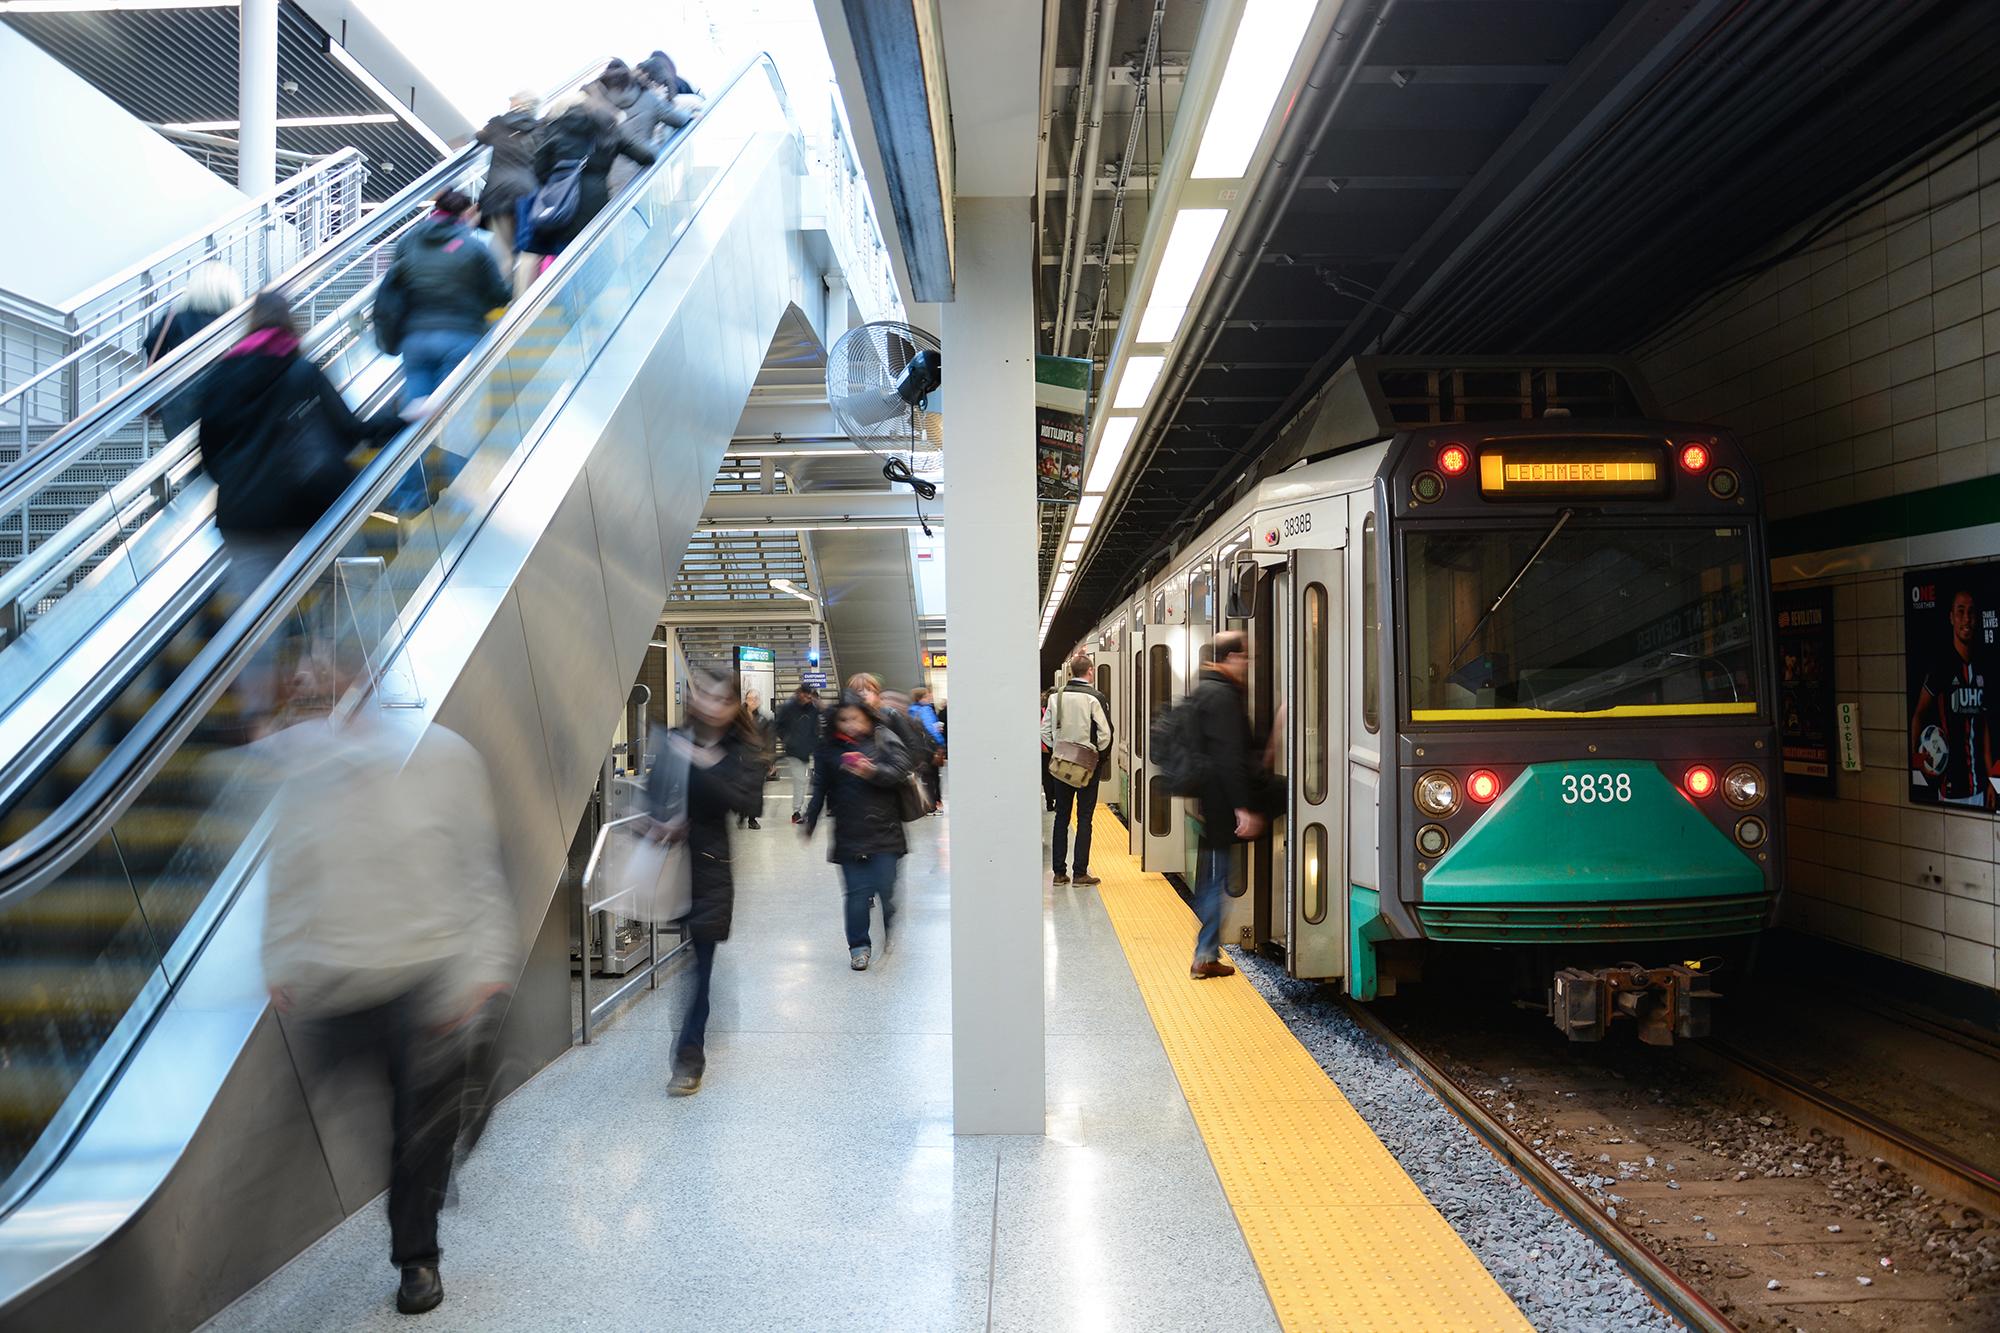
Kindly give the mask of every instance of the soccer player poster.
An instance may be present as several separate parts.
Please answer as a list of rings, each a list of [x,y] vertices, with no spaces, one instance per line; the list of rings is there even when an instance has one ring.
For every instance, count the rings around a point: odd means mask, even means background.
[[[1905,632],[1911,801],[1992,812],[2000,807],[2000,736],[1996,736],[1995,706],[2000,704],[2000,564],[1988,563],[1910,572],[1905,579]]]

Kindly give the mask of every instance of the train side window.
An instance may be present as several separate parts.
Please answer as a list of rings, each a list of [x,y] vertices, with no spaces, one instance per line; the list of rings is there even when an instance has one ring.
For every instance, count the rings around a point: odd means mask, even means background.
[[[1253,617],[1256,597],[1257,566],[1247,555],[1239,557],[1231,569],[1226,617],[1235,620],[1247,620]]]
[[[1165,644],[1157,644],[1149,647],[1147,672],[1148,702],[1147,722],[1149,726],[1167,711],[1172,702],[1171,692],[1172,678],[1170,648]]]
[[[1326,724],[1329,636],[1327,591],[1323,584],[1313,582],[1305,588],[1303,618],[1303,654],[1301,717],[1303,728],[1303,759],[1304,795],[1308,803],[1317,805],[1325,799],[1327,789],[1328,759],[1327,728]]]
[[[1100,694],[1105,697],[1107,714],[1111,706],[1110,674],[1109,663],[1098,663],[1095,672],[1095,685]]]
[[[1214,619],[1212,597],[1212,578],[1207,568],[1203,568],[1195,574],[1190,585],[1190,621],[1200,625],[1211,625]]]
[[[1363,520],[1361,548],[1361,602],[1362,700],[1364,725],[1370,733],[1378,732],[1380,723],[1380,671],[1378,658],[1379,636],[1378,603],[1379,594],[1375,535],[1376,517],[1371,511]]]
[[[1328,844],[1327,831],[1324,825],[1315,823],[1307,827],[1302,862],[1302,914],[1307,924],[1318,925],[1324,922],[1327,912]]]
[[[1134,758],[1144,760],[1144,741],[1147,731],[1147,725],[1134,725],[1130,741]],[[1135,651],[1133,669],[1134,674],[1135,700],[1143,696],[1144,666],[1143,651]]]

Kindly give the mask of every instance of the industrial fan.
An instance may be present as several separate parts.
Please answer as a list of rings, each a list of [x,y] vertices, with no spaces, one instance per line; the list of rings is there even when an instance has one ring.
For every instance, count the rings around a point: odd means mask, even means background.
[[[938,472],[942,443],[941,386],[941,346],[932,334],[904,323],[884,321],[862,324],[842,336],[829,353],[825,379],[830,409],[850,439],[884,460],[882,474],[890,483],[909,485],[918,503],[917,516],[927,535],[930,529],[923,521],[921,501],[936,499],[937,486],[917,474]]]

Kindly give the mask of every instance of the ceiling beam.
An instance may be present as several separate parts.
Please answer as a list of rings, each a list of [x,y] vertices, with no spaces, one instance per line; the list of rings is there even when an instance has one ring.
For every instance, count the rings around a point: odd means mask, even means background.
[[[917,510],[914,497],[907,488],[890,491],[820,491],[797,494],[732,493],[709,495],[699,528],[706,531],[782,529],[839,527],[846,524],[915,526]],[[922,503],[923,516],[934,525],[944,521],[943,497]]]

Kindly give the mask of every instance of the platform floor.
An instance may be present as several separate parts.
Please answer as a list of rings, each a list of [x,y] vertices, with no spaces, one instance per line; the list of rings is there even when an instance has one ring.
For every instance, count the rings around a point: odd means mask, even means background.
[[[618,1327],[654,1329],[1274,1329],[1279,1323],[1098,892],[1047,888],[1048,1136],[954,1138],[950,1121],[949,908],[941,817],[912,828],[914,848],[901,873],[906,912],[894,954],[867,974],[848,971],[835,874],[819,845],[801,847],[774,786],[764,829],[737,834],[739,899],[733,936],[718,952],[707,1080],[697,1097],[671,1100],[663,1094],[681,991],[667,986],[615,1017],[592,1046],[572,1050],[505,1102],[459,1183],[460,1203],[444,1220],[446,1305],[413,1325],[429,1330]],[[394,1312],[385,1215],[374,1203],[212,1321],[215,1330],[340,1330],[413,1327]]]

